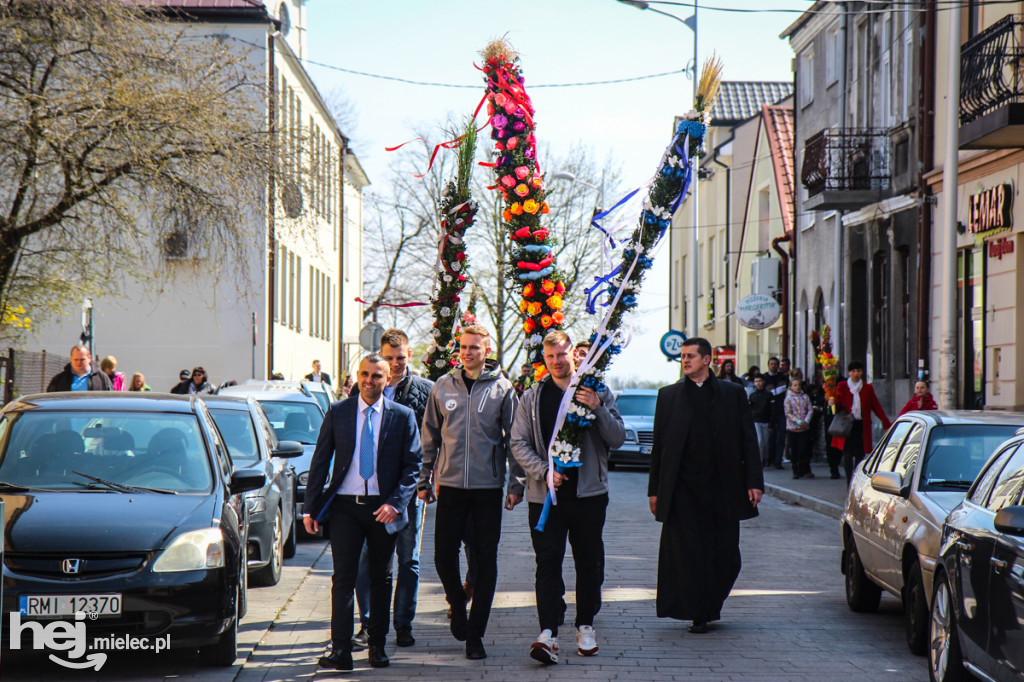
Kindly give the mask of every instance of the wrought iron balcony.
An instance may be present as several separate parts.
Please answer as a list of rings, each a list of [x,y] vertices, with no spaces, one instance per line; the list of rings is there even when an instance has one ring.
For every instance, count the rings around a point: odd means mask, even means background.
[[[887,197],[891,188],[891,145],[888,131],[881,129],[832,128],[822,131],[807,140],[805,148],[801,179],[810,196],[803,208],[822,210],[854,210]]]
[[[1020,147],[1024,142],[1024,16],[1009,15],[984,30],[963,45],[961,52],[960,129],[960,147],[974,149]]]

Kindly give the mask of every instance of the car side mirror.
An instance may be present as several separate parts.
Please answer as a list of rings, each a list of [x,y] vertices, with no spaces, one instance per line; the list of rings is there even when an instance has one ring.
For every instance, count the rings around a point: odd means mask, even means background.
[[[292,458],[300,456],[304,454],[304,449],[301,443],[295,441],[283,440],[278,442],[278,447],[271,452],[272,457],[288,458]]]
[[[872,475],[870,480],[872,488],[877,491],[897,496],[901,496],[902,482],[900,475],[893,472],[877,472]]]
[[[266,476],[264,472],[250,469],[241,469],[232,473],[229,485],[230,494],[239,494],[262,488],[266,482]]]
[[[1004,508],[997,512],[994,521],[994,526],[997,531],[1008,535],[1024,537],[1024,506],[1010,506]]]

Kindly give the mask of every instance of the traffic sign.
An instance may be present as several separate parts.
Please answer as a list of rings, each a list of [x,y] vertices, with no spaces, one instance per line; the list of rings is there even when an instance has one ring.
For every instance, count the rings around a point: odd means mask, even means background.
[[[675,360],[680,358],[683,344],[687,337],[681,332],[673,330],[663,335],[660,342],[660,346],[662,353],[671,360]]]
[[[380,347],[380,342],[385,330],[383,326],[375,322],[371,321],[364,326],[359,335],[359,342],[362,348],[369,352],[379,351]]]

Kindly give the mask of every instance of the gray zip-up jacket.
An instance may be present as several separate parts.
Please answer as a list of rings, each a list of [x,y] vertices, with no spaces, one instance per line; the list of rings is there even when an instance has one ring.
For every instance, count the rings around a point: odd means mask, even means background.
[[[570,474],[577,477],[577,497],[591,497],[608,492],[608,476],[607,472],[609,448],[619,447],[625,440],[625,430],[623,421],[617,409],[614,396],[607,388],[598,393],[602,403],[595,411],[596,421],[586,432],[581,449],[581,465]],[[539,411],[539,393],[544,383],[551,380],[549,376],[524,391],[512,429],[511,447],[514,458],[526,473],[526,501],[532,503],[543,503],[548,493],[547,482],[548,461],[547,448],[541,433]]]
[[[468,391],[460,366],[440,378],[434,385],[429,397],[421,429],[423,463],[419,489],[430,488],[432,480],[442,486],[469,489],[504,488],[506,478],[506,461],[511,471],[506,494],[523,495],[521,474],[510,453],[509,442],[517,398],[511,382],[502,375],[496,361],[488,359],[479,377]]]

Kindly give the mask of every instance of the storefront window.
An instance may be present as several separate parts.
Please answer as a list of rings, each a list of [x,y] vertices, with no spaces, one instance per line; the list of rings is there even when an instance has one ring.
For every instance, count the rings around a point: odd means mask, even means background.
[[[985,296],[984,285],[984,247],[961,250],[958,255],[958,357],[962,359],[959,404],[964,409],[983,409],[985,402],[985,390],[984,381],[985,371],[984,352],[985,348],[984,307]]]

